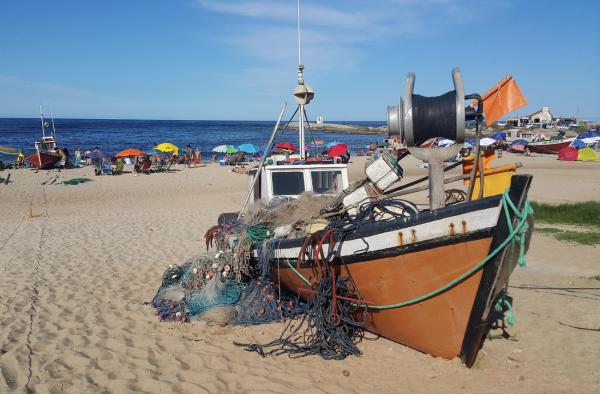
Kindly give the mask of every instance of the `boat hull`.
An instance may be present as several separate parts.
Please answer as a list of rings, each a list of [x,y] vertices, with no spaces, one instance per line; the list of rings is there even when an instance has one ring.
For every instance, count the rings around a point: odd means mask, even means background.
[[[496,196],[476,201],[458,204],[422,215],[415,221],[397,225],[389,224],[379,231],[367,228],[357,235],[359,241],[369,244],[369,250],[357,254],[352,243],[358,241],[349,236],[340,249],[340,258],[335,262],[337,274],[345,275],[349,272],[363,300],[369,305],[390,305],[425,295],[441,287],[471,269],[509,236],[508,220],[516,224],[514,215],[507,217],[501,213],[502,201]],[[444,292],[408,306],[378,310],[370,309],[365,326],[366,330],[434,356],[449,359],[460,357],[467,366],[472,366],[493,321],[493,306],[499,298],[511,272],[517,264],[518,253],[508,253],[506,247],[480,269]],[[272,264],[274,268],[273,277],[289,290],[306,297],[306,284],[287,264],[292,264],[296,270],[314,284],[318,275],[310,261],[298,263],[289,258],[299,241],[292,242],[281,242],[275,249]],[[521,209],[531,181],[531,176],[513,176],[509,194],[514,204]],[[389,234],[396,235],[395,246],[392,239]],[[527,241],[531,235],[531,225]]]
[[[570,138],[557,142],[545,142],[531,143],[526,147],[532,152],[546,154],[557,154],[561,149],[569,146],[573,142],[574,138]]]
[[[35,167],[39,169],[46,169],[51,168],[60,161],[61,157],[57,153],[41,152],[39,153],[35,152],[27,156],[25,160],[31,164],[31,166]]]

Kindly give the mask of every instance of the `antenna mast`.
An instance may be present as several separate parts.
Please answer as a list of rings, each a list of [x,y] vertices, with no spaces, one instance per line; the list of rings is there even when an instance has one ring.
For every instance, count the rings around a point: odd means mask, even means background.
[[[314,97],[314,89],[304,82],[303,73],[304,66],[301,62],[301,49],[300,26],[300,0],[297,0],[297,24],[298,46],[298,72],[297,77],[298,83],[293,93],[295,101],[299,103],[299,110],[298,112],[299,116],[298,120],[299,130],[299,148],[301,160],[306,159],[304,128],[304,112],[305,114],[304,106],[310,103],[310,102]]]
[[[42,105],[40,105],[40,112],[41,124],[43,135],[43,137],[45,137],[45,133],[44,120],[42,110]]]
[[[52,127],[53,133],[53,137],[56,138],[55,126],[54,122],[53,111],[51,111]]]

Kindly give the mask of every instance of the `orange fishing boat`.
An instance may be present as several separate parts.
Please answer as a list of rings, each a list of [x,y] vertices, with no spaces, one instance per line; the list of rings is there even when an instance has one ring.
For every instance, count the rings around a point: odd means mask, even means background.
[[[465,95],[459,70],[452,73],[455,90],[438,97],[413,96],[414,74],[409,74],[405,96],[397,107],[388,107],[388,126],[391,136],[399,135],[407,142],[408,152],[428,163],[430,200],[429,209],[418,210],[412,203],[398,198],[398,188],[389,190],[389,182],[381,183],[394,170],[397,174],[392,183],[401,178],[401,171],[393,160],[383,158],[378,162],[392,166],[379,174],[367,167],[366,172],[372,183],[367,189],[344,190],[344,201],[349,203],[341,213],[342,221],[306,236],[276,238],[254,251],[255,264],[264,264],[264,252],[268,252],[267,263],[272,267],[272,279],[287,289],[307,299],[312,299],[324,278],[351,284],[351,296],[334,286],[330,295],[332,308],[328,316],[335,325],[341,323],[336,307],[339,301],[353,304],[357,315],[363,312],[365,329],[394,341],[435,356],[450,359],[458,357],[469,367],[473,364],[490,328],[511,308],[511,300],[505,290],[510,274],[523,259],[533,230],[526,196],[532,179],[531,175],[513,175],[517,166],[489,167],[488,157],[481,159],[478,134],[474,161],[464,162],[469,189],[464,199],[448,201],[444,188],[444,162],[458,153],[464,140],[465,120],[481,121],[483,105],[480,95]],[[434,137],[452,138],[457,144],[444,148],[424,148],[422,143]],[[267,192],[275,187],[251,190],[252,195],[260,196],[267,203],[274,197]],[[380,210],[376,220],[356,219],[365,209]],[[402,215],[386,215],[382,212],[393,213],[381,201],[402,208]],[[264,185],[278,183],[275,178],[264,179],[271,176],[268,171],[262,174]],[[466,99],[480,100],[477,108],[465,107]],[[369,195],[369,190],[380,188],[376,195]],[[356,198],[352,197],[359,192],[365,192]]]

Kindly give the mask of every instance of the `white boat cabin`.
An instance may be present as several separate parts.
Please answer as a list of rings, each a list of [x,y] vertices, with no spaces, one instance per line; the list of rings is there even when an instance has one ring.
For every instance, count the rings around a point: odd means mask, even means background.
[[[53,136],[43,136],[40,141],[35,141],[36,152],[37,151],[44,152],[54,152],[56,148],[56,144],[55,140]]]
[[[284,164],[280,165],[272,164],[264,166],[259,180],[256,184],[250,198],[250,203],[260,200],[267,206],[274,198],[298,198],[303,192],[311,192],[316,195],[336,195],[348,187],[349,183],[346,164],[314,164]],[[249,186],[251,188],[256,174],[256,169],[249,171]]]

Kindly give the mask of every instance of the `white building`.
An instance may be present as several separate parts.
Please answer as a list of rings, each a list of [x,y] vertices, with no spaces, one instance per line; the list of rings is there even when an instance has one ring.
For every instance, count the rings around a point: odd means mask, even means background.
[[[538,111],[533,113],[528,116],[531,124],[552,124],[552,123],[555,118],[553,114],[549,111],[549,107],[544,106],[541,110]]]

